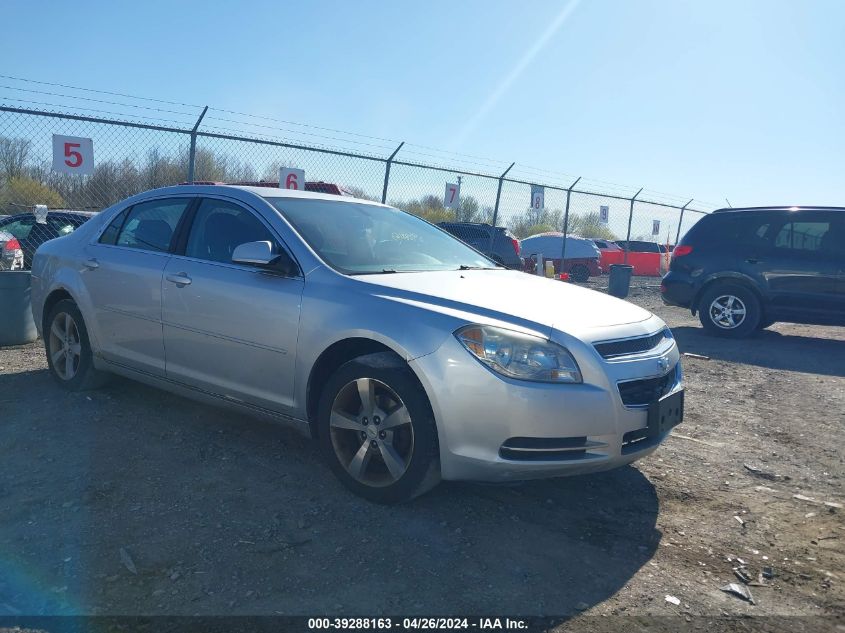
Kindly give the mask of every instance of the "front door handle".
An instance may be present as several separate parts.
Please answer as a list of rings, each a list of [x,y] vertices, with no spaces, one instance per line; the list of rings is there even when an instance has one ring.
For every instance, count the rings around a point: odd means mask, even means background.
[[[99,266],[98,262],[96,258],[89,258],[84,262],[84,266],[90,270],[94,270],[98,268]]]
[[[761,263],[759,259],[755,258],[747,258],[745,261],[750,264],[756,264]]]
[[[183,287],[191,283],[191,279],[186,273],[182,272],[183,273],[169,274],[166,277],[167,281],[169,281],[175,284],[180,287]]]

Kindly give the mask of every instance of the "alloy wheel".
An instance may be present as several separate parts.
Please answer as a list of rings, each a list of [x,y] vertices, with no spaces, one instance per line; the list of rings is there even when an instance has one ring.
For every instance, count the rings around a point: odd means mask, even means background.
[[[348,383],[338,391],[331,408],[330,421],[331,441],[336,457],[354,479],[368,486],[381,487],[391,485],[400,479],[408,469],[414,450],[414,439],[413,424],[408,410],[396,392],[383,382],[370,378],[359,378]]]
[[[745,305],[739,297],[727,294],[716,297],[711,303],[709,309],[709,315],[712,322],[719,327],[725,329],[734,329],[738,327],[745,321],[747,310]]]
[[[72,316],[65,312],[59,312],[54,318],[50,328],[49,349],[54,370],[61,379],[67,381],[72,380],[79,370],[82,349],[78,327]]]

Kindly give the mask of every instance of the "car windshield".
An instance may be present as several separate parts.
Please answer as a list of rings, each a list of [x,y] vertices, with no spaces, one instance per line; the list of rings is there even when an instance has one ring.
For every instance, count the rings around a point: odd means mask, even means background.
[[[408,213],[393,208],[348,201],[338,202],[315,199],[295,199],[269,196],[268,201],[281,212],[308,244],[332,267],[346,274],[371,274],[395,272],[415,272],[491,268],[500,268],[495,263],[444,231]]]

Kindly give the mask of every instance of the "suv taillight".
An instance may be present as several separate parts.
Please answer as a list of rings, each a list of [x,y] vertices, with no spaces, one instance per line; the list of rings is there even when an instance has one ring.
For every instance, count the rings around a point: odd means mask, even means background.
[[[688,245],[679,245],[681,246],[676,246],[672,252],[672,257],[680,257],[685,256],[689,254],[693,251],[693,247]]]
[[[518,240],[512,237],[510,237],[516,256],[520,254],[520,245]]]
[[[19,241],[15,238],[11,238],[13,239],[7,241],[4,246],[4,250],[10,251],[17,250],[22,250]]]

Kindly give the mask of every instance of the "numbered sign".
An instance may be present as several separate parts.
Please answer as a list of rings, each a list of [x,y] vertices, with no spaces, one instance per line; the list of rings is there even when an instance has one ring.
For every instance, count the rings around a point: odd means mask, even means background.
[[[600,223],[606,225],[609,221],[609,206],[601,205],[600,208]]]
[[[659,235],[660,229],[660,221],[658,220],[653,220],[653,224],[652,235],[655,236]]]
[[[531,185],[531,206],[532,210],[540,210],[544,208],[544,187],[535,185]]]
[[[93,142],[91,138],[73,137],[53,134],[52,138],[53,152],[52,170],[56,172],[70,174],[91,174],[94,168],[93,147]]]
[[[459,208],[460,190],[460,184],[452,183],[446,183],[444,198],[444,207],[455,210]]]
[[[280,170],[280,188],[284,189],[305,190],[305,173],[303,169],[283,167]]]

